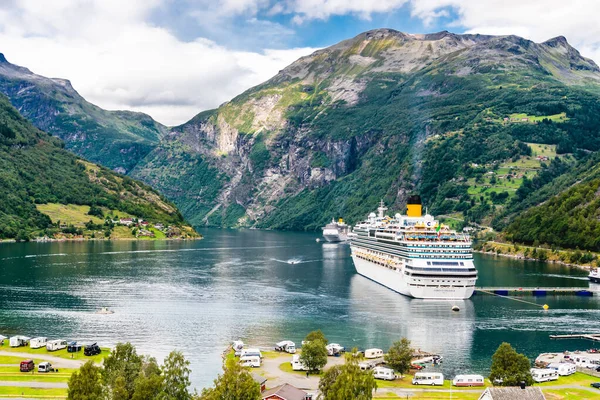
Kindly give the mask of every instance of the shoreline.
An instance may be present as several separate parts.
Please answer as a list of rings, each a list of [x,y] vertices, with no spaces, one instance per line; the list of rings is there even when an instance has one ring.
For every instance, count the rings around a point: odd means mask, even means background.
[[[98,238],[91,238],[87,239],[83,238],[70,238],[58,239],[36,240],[31,240],[27,242],[21,241],[19,242],[14,239],[0,240],[0,244],[31,243],[44,243],[77,242],[94,242],[96,241],[101,242],[124,241],[156,242],[167,241],[188,241],[203,240],[204,238],[201,234],[199,237],[187,238],[173,238],[151,239],[129,238],[116,238],[112,239]]]
[[[541,262],[551,264],[557,264],[575,268],[589,272],[590,270],[594,268],[592,265],[586,265],[570,263],[559,260],[550,259],[546,260],[541,260],[536,258],[526,257],[522,255],[517,254],[501,253],[497,253],[493,251],[473,250],[473,253],[477,253],[502,257],[510,258],[518,260],[529,261]]]

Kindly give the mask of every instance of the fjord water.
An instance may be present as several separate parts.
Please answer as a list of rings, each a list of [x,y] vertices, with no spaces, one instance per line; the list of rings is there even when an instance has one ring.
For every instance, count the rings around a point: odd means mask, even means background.
[[[600,298],[571,296],[521,299],[550,306],[548,312],[530,304],[487,295],[477,295],[468,301],[446,302],[408,299],[356,274],[347,245],[316,243],[317,234],[272,232],[251,230],[239,231],[210,229],[202,231],[205,240],[189,242],[131,241],[0,244],[0,335],[18,334],[99,342],[102,346],[127,341],[134,343],[140,352],[163,358],[173,349],[181,349],[191,362],[193,384],[198,387],[208,386],[220,371],[222,352],[231,341],[240,338],[249,344],[270,347],[279,340],[290,339],[299,343],[309,330],[322,329],[330,341],[349,347],[386,349],[395,340],[407,335],[417,348],[440,353],[444,356],[443,370],[450,374],[468,371],[486,373],[491,356],[501,341],[507,341],[532,358],[542,351],[587,349],[592,344],[584,341],[551,341],[547,335],[556,333],[585,332],[596,329],[600,314]],[[475,255],[480,286],[543,286],[588,287],[587,273],[562,266],[481,255]],[[99,315],[94,312],[105,306],[115,311],[113,315]],[[461,312],[450,311],[453,304],[460,305]]]

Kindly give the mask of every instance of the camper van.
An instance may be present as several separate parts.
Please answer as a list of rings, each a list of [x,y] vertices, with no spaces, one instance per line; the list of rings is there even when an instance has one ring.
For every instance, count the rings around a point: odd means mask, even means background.
[[[431,385],[433,386],[438,385],[443,386],[444,382],[444,377],[442,373],[428,372],[416,372],[411,384],[416,385]]]
[[[276,351],[280,351],[285,352],[292,354],[296,353],[295,343],[291,341],[287,340],[276,343],[275,348]]]
[[[42,373],[53,372],[58,372],[58,370],[56,370],[53,368],[51,363],[47,362],[43,362],[39,364],[38,368],[38,372]]]
[[[29,372],[34,370],[35,366],[34,361],[30,359],[29,360],[25,360],[20,362],[20,371],[23,372]]]
[[[24,336],[14,336],[9,339],[9,343],[10,347],[17,347],[26,346],[31,338]]]
[[[461,387],[465,387],[484,386],[484,377],[480,375],[457,375],[452,382],[453,386]]]
[[[373,371],[374,371],[374,377],[375,379],[379,379],[391,381],[396,379],[396,376],[393,369],[388,368],[384,367],[375,367]]]
[[[46,345],[46,349],[49,351],[55,351],[67,348],[67,342],[66,340],[58,339],[59,340],[54,340],[48,341]]]
[[[308,369],[300,359],[300,355],[294,355],[292,358],[291,364],[292,366],[292,370],[297,371],[307,371]]]
[[[248,348],[250,349],[245,349],[241,350],[240,357],[257,356],[261,358],[263,357],[261,351],[257,348]]]
[[[246,367],[260,367],[261,365],[261,360],[259,356],[243,356],[241,357],[240,358],[240,362],[241,366]]]
[[[558,380],[558,373],[556,370],[552,369],[541,369],[533,368],[530,370],[533,380],[538,383],[550,381]]]
[[[557,371],[559,376],[568,376],[574,374],[576,371],[576,365],[569,363],[552,363],[547,366],[548,369],[553,369]]]
[[[41,348],[46,346],[47,342],[47,338],[45,337],[38,337],[30,340],[30,348],[35,349]]]
[[[384,355],[383,350],[375,348],[371,348],[373,349],[369,349],[365,350],[364,355],[365,353],[365,358],[370,359],[383,357]]]

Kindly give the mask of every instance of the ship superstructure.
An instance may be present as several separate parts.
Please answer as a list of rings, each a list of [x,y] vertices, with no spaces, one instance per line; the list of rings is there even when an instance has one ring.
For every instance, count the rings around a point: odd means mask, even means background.
[[[399,293],[416,298],[433,299],[469,299],[473,294],[477,277],[477,271],[473,262],[471,238],[466,234],[457,232],[436,220],[430,214],[422,215],[422,208],[419,196],[409,198],[407,215],[396,214],[393,218],[385,215],[387,208],[381,203],[377,214],[371,213],[367,219],[354,227],[351,242],[352,259],[358,273]]]

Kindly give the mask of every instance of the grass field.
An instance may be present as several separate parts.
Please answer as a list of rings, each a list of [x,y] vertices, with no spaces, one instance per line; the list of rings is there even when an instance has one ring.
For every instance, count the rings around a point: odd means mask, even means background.
[[[480,397],[481,393],[464,393],[458,392],[454,393],[440,392],[439,393],[433,392],[414,392],[408,396],[399,396],[392,393],[379,393],[375,392],[374,399],[402,400],[421,400],[434,399],[436,400],[441,399],[464,400],[476,400]]]
[[[562,385],[575,385],[588,386],[594,382],[600,381],[600,379],[596,378],[595,377],[578,372],[574,374],[569,376],[560,376],[558,380],[556,381],[545,382],[536,384],[534,385],[542,387],[546,386],[555,386],[559,384]],[[599,394],[600,396],[600,389]]]
[[[581,389],[545,389],[543,391],[545,395],[547,400],[596,400],[600,399],[600,391],[599,389],[597,395],[590,391]]]
[[[99,364],[110,352],[110,348],[102,348],[102,353],[98,355],[89,357],[84,355],[82,349],[80,352],[72,353],[68,353],[66,349],[50,352],[45,347],[38,349],[32,349],[29,347],[17,347],[13,348],[8,346],[8,340],[4,340],[3,344],[0,348],[0,350],[8,352],[28,353],[35,359],[36,355],[40,356],[44,355],[63,358],[65,359],[86,360],[84,361],[91,360]]]
[[[548,119],[554,122],[564,122],[568,120],[566,113],[563,113],[551,115],[543,116],[538,116],[530,115],[523,113],[515,113],[508,116],[512,119],[522,120],[523,118],[527,118],[529,123],[541,122],[544,119]]]
[[[39,204],[35,206],[40,212],[49,216],[53,223],[57,223],[59,221],[68,225],[73,225],[76,227],[83,227],[85,223],[91,220],[96,224],[102,224],[105,222],[98,217],[87,215],[90,209],[90,206],[78,205],[67,205],[52,203],[47,204]]]
[[[67,394],[67,389],[40,389],[21,387],[0,387],[0,396],[7,398],[11,397],[20,398],[25,397],[35,399],[62,399],[66,398]]]

